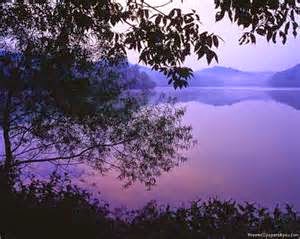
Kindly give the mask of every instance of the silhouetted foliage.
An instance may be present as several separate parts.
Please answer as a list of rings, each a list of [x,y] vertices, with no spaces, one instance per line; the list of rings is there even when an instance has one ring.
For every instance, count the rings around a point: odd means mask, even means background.
[[[129,213],[130,217],[123,219],[117,217],[111,218],[107,206],[92,201],[91,196],[54,173],[47,183],[34,178],[27,184],[19,179],[20,166],[35,163],[50,163],[57,165],[85,163],[102,172],[112,169],[118,170],[120,179],[124,179],[128,185],[137,180],[148,186],[155,184],[155,178],[186,159],[178,152],[187,149],[192,145],[191,128],[182,124],[183,109],[176,109],[173,104],[147,105],[143,94],[133,95],[129,82],[120,80],[120,74],[112,69],[126,60],[126,50],[131,49],[139,51],[139,61],[165,74],[174,88],[187,86],[193,70],[183,66],[186,57],[194,53],[200,58],[205,57],[208,63],[218,59],[215,49],[219,47],[220,36],[202,30],[199,16],[194,10],[184,14],[181,9],[173,9],[165,14],[159,6],[153,6],[142,0],[127,0],[124,5],[112,0],[96,1],[67,0],[49,1],[0,1],[0,46],[4,50],[0,57],[0,122],[3,133],[5,153],[1,167],[0,230],[5,238],[158,238],[219,238],[230,237],[243,238],[249,232],[299,232],[299,216],[288,206],[285,213],[277,209],[272,213],[251,204],[239,205],[231,201],[212,200],[202,203],[193,203],[191,207],[174,209],[158,207],[155,203],[151,203],[141,210]],[[285,44],[290,30],[296,37],[298,28],[299,2],[287,0],[250,1],[216,0],[217,15],[216,20],[220,20],[227,14],[232,21],[250,30],[243,35],[241,43],[256,42],[256,33],[276,43],[278,35]],[[129,27],[124,31],[117,31],[119,23]]]
[[[165,4],[161,6],[155,6],[143,0],[126,0],[123,4],[109,0],[104,1],[45,1],[41,2],[3,1],[0,6],[1,18],[0,34],[3,43],[13,45],[20,51],[30,53],[36,53],[41,50],[56,55],[57,59],[66,64],[74,57],[83,59],[82,56],[92,59],[97,58],[109,59],[113,61],[126,56],[126,49],[132,49],[138,51],[140,55],[140,61],[156,70],[162,71],[176,87],[187,86],[187,81],[192,75],[192,69],[182,66],[187,56],[194,52],[199,58],[206,57],[208,63],[218,59],[214,49],[218,48],[220,37],[202,30],[199,16],[195,10],[184,14],[181,9],[175,8],[166,13],[163,8]],[[216,0],[215,4],[217,11],[216,18],[217,22],[227,15],[231,21],[248,29],[240,40],[242,44],[250,42],[255,43],[257,34],[265,37],[275,43],[278,37],[285,43],[289,34],[296,36],[299,28],[298,20],[300,12],[298,1],[294,0]],[[121,31],[117,27],[120,23],[127,30]]]
[[[198,27],[191,25],[181,30],[182,40],[174,43],[175,26],[182,27],[196,21],[194,12],[187,16],[181,14],[181,10],[175,10],[164,20],[174,33],[167,35],[165,26],[159,26],[158,20],[161,13],[144,2],[128,1],[125,7],[114,1],[55,1],[31,2],[13,1],[0,3],[0,38],[1,46],[4,50],[1,56],[1,90],[1,126],[3,130],[5,151],[4,162],[7,173],[22,165],[48,162],[58,165],[86,163],[102,172],[112,168],[120,171],[120,178],[127,180],[127,185],[138,179],[148,186],[153,184],[156,177],[185,160],[177,151],[184,149],[188,149],[192,144],[191,128],[180,124],[184,112],[170,104],[151,106],[145,106],[146,101],[143,94],[132,94],[130,83],[122,79],[122,74],[112,69],[125,61],[125,49],[137,47],[133,44],[143,45],[142,49],[138,48],[144,56],[144,61],[157,69],[165,66],[165,72],[176,82],[184,82],[183,78],[188,78],[187,71],[177,66],[187,55],[187,51],[181,48],[184,42],[189,46],[198,41]],[[166,49],[158,49],[157,43],[161,44],[163,40],[156,41],[153,37],[159,30],[170,44]],[[131,27],[124,33],[117,33],[114,26],[118,23],[127,23]],[[137,34],[143,39],[137,39],[131,34]],[[201,36],[205,40],[211,36]]]
[[[150,137],[166,137],[167,131],[160,135],[149,132],[141,136],[140,122],[129,120],[137,117],[142,118],[139,114],[134,116],[142,100],[126,96],[128,87],[117,81],[117,76],[112,72],[107,73],[106,66],[97,68],[94,62],[101,62],[109,65],[118,64],[126,59],[126,49],[134,49],[140,53],[140,61],[164,73],[175,87],[187,86],[187,80],[192,74],[192,70],[182,66],[187,56],[194,52],[199,58],[206,57],[209,63],[218,57],[214,51],[219,45],[219,37],[201,30],[199,16],[195,11],[184,13],[179,9],[173,9],[168,13],[164,13],[160,6],[153,6],[143,0],[127,0],[123,5],[114,1],[38,1],[34,2],[22,1],[5,1],[0,3],[0,43],[6,53],[1,58],[1,82],[2,114],[1,118],[5,147],[6,168],[26,163],[56,161],[62,159],[67,160],[76,158],[79,162],[86,161],[103,171],[104,156],[112,156],[109,152],[113,146],[115,151],[125,150],[121,155],[128,155],[129,150],[135,150],[137,158],[143,157],[147,159],[148,164],[143,175],[147,175],[147,183],[153,180],[150,172],[160,175],[161,170],[148,170],[150,164],[168,171],[174,164],[170,162],[170,157],[174,158],[175,150],[189,147],[191,140],[189,129],[179,126],[168,131],[173,133],[168,140],[156,142],[176,145],[172,148],[162,147],[165,151],[159,150],[156,143],[150,142]],[[221,20],[227,12],[230,19],[245,27],[252,27],[250,38],[255,42],[254,32],[267,36],[268,40],[276,34],[284,38],[291,25],[296,36],[297,25],[295,16],[299,11],[296,1],[245,1],[219,0],[214,3],[219,11],[216,20]],[[144,127],[153,130],[158,127],[175,124],[182,115],[168,109],[162,112],[175,113],[170,117],[162,116],[158,119],[151,118],[155,121],[145,123],[157,123],[155,127]],[[130,176],[134,170],[123,171],[128,168],[128,161],[121,165],[110,163],[114,167],[122,169],[121,177],[140,178],[135,176]],[[144,147],[135,147],[132,142],[138,141],[132,134],[139,135],[144,139]],[[126,133],[120,130],[134,125],[139,127]],[[117,30],[118,23],[129,27],[123,32]],[[158,109],[143,110],[144,114],[154,114]],[[288,19],[283,34],[281,29]],[[180,157],[175,157],[175,162],[182,161]],[[132,169],[141,163],[133,164]],[[131,145],[123,145],[130,141]],[[112,133],[111,128],[117,128]],[[53,157],[43,157],[47,154]],[[118,158],[124,160],[119,154]],[[12,118],[13,113],[18,113]]]
[[[100,58],[115,62],[126,55],[126,49],[137,50],[140,54],[140,61],[150,66],[155,70],[159,70],[169,77],[170,83],[174,83],[174,87],[182,87],[187,85],[187,79],[191,77],[192,69],[181,66],[189,54],[194,51],[200,58],[206,56],[209,63],[218,57],[212,49],[218,46],[219,39],[216,35],[201,31],[199,17],[195,11],[184,13],[179,9],[173,9],[168,13],[163,13],[158,6],[153,6],[142,0],[127,0],[124,5],[112,0],[98,1],[43,1],[27,2],[20,1],[2,2],[0,8],[1,15],[0,20],[1,24],[0,28],[2,43],[13,45],[17,50],[30,55],[43,52],[52,56],[66,67],[71,65],[74,58],[82,60]],[[117,31],[115,27],[118,23],[128,27],[125,31]]]
[[[187,81],[192,75],[192,69],[182,66],[187,56],[194,52],[199,58],[205,57],[210,64],[213,59],[218,60],[217,55],[214,50],[219,47],[220,37],[212,33],[202,30],[199,14],[194,10],[185,14],[181,9],[175,8],[169,12],[165,12],[164,5],[156,6],[143,0],[127,0],[122,4],[111,0],[99,1],[37,1],[33,2],[13,1],[3,1],[0,6],[1,18],[0,34],[3,43],[13,45],[20,51],[35,54],[42,50],[53,55],[66,65],[74,57],[82,59],[86,57],[91,60],[96,58],[109,59],[113,62],[125,57],[127,48],[138,51],[140,55],[139,60],[157,70],[162,71],[176,87],[187,86]],[[246,28],[246,31],[241,39],[241,43],[256,42],[256,34],[264,36],[268,41],[272,40],[275,44],[278,37],[285,43],[289,34],[296,36],[299,28],[298,20],[300,12],[298,1],[294,0],[215,0],[215,6],[217,10],[216,20],[220,21],[227,15],[231,21]],[[127,27],[125,31],[117,30],[119,24]]]
[[[291,33],[295,38],[298,34],[299,26],[300,2],[295,0],[216,0],[215,3],[216,7],[219,11],[216,15],[216,21],[221,21],[226,14],[231,21],[244,28],[246,30],[240,40],[240,44],[249,43],[256,43],[256,36],[259,35],[276,44],[278,37],[284,45]]]
[[[90,194],[71,184],[66,176],[62,177],[56,174],[52,174],[49,181],[40,181],[33,178],[29,185],[19,181],[9,193],[4,193],[1,187],[0,210],[0,232],[2,237],[6,239],[64,238],[115,238],[121,238],[125,239],[142,238],[150,239],[159,238],[210,238],[214,239],[223,238],[247,238],[249,233],[269,233],[274,234],[278,233],[295,234],[300,233],[300,217],[293,208],[287,205],[284,211],[277,207],[271,211],[265,208],[258,207],[254,204],[248,203],[239,204],[233,201],[224,201],[216,199],[194,202],[186,207],[173,208],[169,206],[160,206],[154,201],[149,203],[142,209],[131,211],[125,210],[114,213],[107,204],[93,199]]]
[[[113,238],[112,231],[112,222],[108,215],[109,213],[108,206],[92,199],[90,194],[75,186],[73,186],[66,176],[62,177],[57,174],[52,174],[48,181],[41,181],[33,177],[29,184],[25,184],[21,181],[17,180],[14,187],[10,188],[10,192],[4,191],[1,186],[0,211],[0,233],[1,237],[6,239],[25,238],[91,238]]]
[[[52,163],[56,165],[67,165],[85,163],[102,172],[111,169],[119,170],[120,178],[127,180],[129,184],[137,180],[143,182],[148,186],[155,183],[155,177],[159,176],[163,171],[168,171],[186,159],[177,152],[183,149],[188,149],[192,144],[191,128],[183,125],[181,121],[184,111],[172,104],[146,105],[146,99],[143,92],[132,94],[130,90],[131,83],[126,80],[121,80],[117,72],[104,62],[89,65],[90,70],[82,73],[72,71],[48,70],[47,66],[44,72],[42,59],[34,57],[34,62],[39,65],[37,72],[26,68],[26,58],[17,54],[6,54],[0,58],[3,65],[0,72],[2,87],[0,91],[1,97],[1,125],[3,133],[7,135],[5,142],[6,147],[4,160],[7,170],[23,165],[35,163]],[[67,74],[62,76],[62,72]]]

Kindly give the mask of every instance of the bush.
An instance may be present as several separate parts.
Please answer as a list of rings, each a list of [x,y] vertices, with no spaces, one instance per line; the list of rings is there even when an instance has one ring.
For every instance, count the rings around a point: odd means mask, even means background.
[[[189,238],[247,238],[248,233],[300,233],[300,217],[288,204],[285,209],[276,208],[271,212],[267,209],[258,207],[254,204],[246,203],[242,205],[232,201],[224,201],[217,199],[194,202],[187,208],[172,208],[168,206],[160,206],[155,202],[150,202],[143,209],[132,211],[126,210],[121,213],[112,213],[108,205],[92,198],[91,194],[73,185],[67,176],[62,177],[57,174],[52,174],[49,181],[42,181],[32,178],[29,184],[24,184],[19,179],[9,191],[1,187],[0,212],[0,232],[3,239],[19,239],[56,238],[71,239],[82,238],[86,239],[100,238],[115,239],[122,238],[126,239]]]

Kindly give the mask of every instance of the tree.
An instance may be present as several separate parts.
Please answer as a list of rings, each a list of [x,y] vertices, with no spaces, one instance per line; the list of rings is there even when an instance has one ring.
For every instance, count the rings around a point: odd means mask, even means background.
[[[281,38],[283,44],[285,44],[290,33],[295,37],[297,36],[299,28],[300,2],[295,0],[241,0],[243,1],[235,0],[216,0],[215,4],[218,11],[216,15],[216,21],[221,21],[226,14],[231,21],[244,28],[245,32],[240,39],[240,44],[255,43],[257,35],[265,38],[269,41],[276,43],[278,38]]]
[[[282,235],[282,233],[296,237],[300,230],[300,215],[291,205],[287,205],[283,208],[277,206],[271,209],[263,208],[256,204],[247,202],[239,203],[232,200],[221,200],[214,198],[205,201],[199,200],[186,204],[182,207],[176,207],[168,205],[163,206],[154,201],[150,202],[142,208],[137,210],[129,210],[125,209],[113,210],[106,204],[93,198],[92,194],[72,185],[70,179],[53,173],[47,182],[42,181],[32,178],[30,183],[18,182],[18,190],[14,190],[10,196],[10,200],[6,200],[0,187],[1,196],[0,201],[0,232],[2,237],[8,239],[40,239],[41,235],[45,239],[86,238],[90,239],[97,238],[105,238],[109,239],[124,238],[128,239],[137,238],[145,238],[149,239],[158,238],[176,238],[180,239],[207,238],[244,238],[252,234],[253,236],[265,233]]]
[[[36,163],[51,163],[55,165],[68,165],[85,163],[102,172],[112,168],[119,170],[120,178],[126,180],[127,185],[138,180],[151,187],[155,182],[155,177],[160,175],[162,171],[167,171],[186,159],[176,152],[181,149],[188,149],[191,145],[192,140],[190,127],[184,126],[181,121],[184,111],[176,108],[171,104],[146,106],[143,94],[132,94],[126,86],[127,82],[121,81],[114,71],[110,71],[106,63],[94,64],[94,68],[90,67],[90,71],[85,71],[81,74],[76,70],[70,71],[67,75],[65,70],[57,69],[48,69],[49,60],[43,63],[41,57],[33,61],[38,62],[37,73],[31,62],[29,70],[26,66],[26,58],[20,55],[5,54],[1,60],[6,65],[2,67],[1,78],[1,125],[3,130],[5,150],[5,169],[7,173],[21,166]]]
[[[118,76],[109,70],[110,66],[124,61],[126,48],[137,49],[141,52],[141,60],[152,65],[154,69],[159,69],[169,76],[176,86],[182,86],[187,84],[185,79],[189,77],[190,69],[178,66],[189,53],[192,44],[201,44],[199,39],[209,41],[212,37],[205,33],[199,38],[199,17],[194,12],[183,16],[179,9],[174,9],[168,16],[142,1],[128,1],[125,7],[114,1],[48,1],[26,2],[20,1],[2,2],[0,6],[0,32],[1,46],[4,52],[1,58],[1,125],[3,130],[5,150],[4,161],[5,171],[10,175],[12,170],[23,165],[46,162],[58,164],[87,163],[101,171],[112,167],[119,169],[121,178],[126,178],[128,184],[138,179],[148,185],[155,183],[155,177],[177,165],[186,159],[176,151],[189,148],[192,142],[191,128],[181,124],[182,110],[169,105],[142,106],[144,101],[139,97],[132,97],[126,86],[116,80]],[[113,27],[120,22],[127,23],[131,27],[126,33],[117,33]],[[208,48],[210,62],[214,56]],[[150,13],[150,9],[155,10],[155,14]],[[212,41],[204,43],[211,45]]]
[[[192,73],[192,69],[182,66],[185,60],[193,51],[199,58],[206,57],[208,63],[218,59],[214,51],[219,45],[220,36],[202,30],[199,16],[194,10],[185,14],[179,9],[173,9],[168,13],[164,13],[161,6],[153,6],[143,0],[127,0],[124,5],[112,0],[96,1],[69,0],[53,1],[16,1],[1,1],[0,6],[0,39],[1,47],[4,51],[1,57],[1,123],[5,147],[5,170],[21,165],[40,162],[65,163],[86,162],[100,170],[105,170],[104,164],[120,169],[120,178],[127,178],[129,183],[135,180],[143,181],[148,185],[154,183],[154,177],[176,165],[184,159],[176,151],[180,149],[186,149],[192,144],[191,129],[181,124],[182,110],[175,109],[172,105],[158,106],[145,106],[140,97],[132,96],[127,85],[118,80],[119,76],[109,67],[125,62],[127,49],[137,50],[140,54],[140,61],[164,73],[175,88],[187,86]],[[216,20],[220,20],[227,14],[232,21],[251,30],[242,36],[241,43],[255,42],[256,33],[274,41],[280,36],[284,43],[290,28],[296,37],[298,28],[296,16],[299,12],[299,4],[290,0],[249,1],[217,0],[215,4],[217,9]],[[129,26],[125,32],[118,31],[116,26],[121,23]],[[117,161],[106,161],[112,158]]]
[[[94,0],[89,2],[77,0],[55,1],[48,0],[32,2],[14,1],[10,3],[5,2],[1,4],[1,35],[6,44],[9,39],[20,52],[32,52],[38,49],[48,53],[59,53],[65,64],[72,54],[82,60],[86,58],[90,59],[107,58],[114,60],[124,57],[127,49],[133,49],[140,52],[140,61],[166,74],[175,87],[182,87],[187,85],[187,80],[191,75],[191,69],[181,66],[185,59],[193,51],[200,57],[206,56],[209,63],[217,57],[212,48],[218,46],[219,37],[207,32],[201,32],[199,17],[195,11],[185,14],[179,9],[173,9],[167,14],[163,13],[158,6],[152,6],[143,0],[127,0],[125,6],[113,0],[98,1]],[[115,27],[119,22],[130,27],[124,32],[117,31]]]

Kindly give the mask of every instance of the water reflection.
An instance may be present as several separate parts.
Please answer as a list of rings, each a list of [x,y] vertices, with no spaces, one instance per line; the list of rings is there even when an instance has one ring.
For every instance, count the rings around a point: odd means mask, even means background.
[[[201,95],[198,89],[191,89],[174,94],[184,103],[178,103],[187,106],[187,112],[185,118],[185,122],[192,125],[194,134],[199,143],[195,148],[188,153],[189,161],[169,174],[165,174],[160,178],[156,187],[148,192],[143,185],[137,184],[128,189],[123,189],[121,182],[117,180],[115,175],[110,174],[104,177],[94,175],[84,176],[85,181],[91,187],[102,192],[104,199],[110,202],[115,206],[139,207],[150,200],[155,199],[164,203],[178,204],[199,198],[206,198],[212,196],[216,196],[227,199],[231,198],[241,201],[245,200],[258,202],[264,206],[273,206],[277,203],[291,203],[300,209],[300,182],[299,178],[300,166],[300,111],[296,110],[298,104],[296,97],[300,92],[293,91],[291,95],[289,91],[269,90],[269,91],[242,89],[238,90],[234,89],[225,90],[214,96],[212,91],[202,89]],[[236,91],[235,95],[229,92]],[[221,105],[217,107],[213,105]]]
[[[153,101],[157,100],[161,94],[165,95],[167,100],[167,96],[175,97],[178,101],[182,102],[186,102],[195,101],[217,106],[230,105],[247,100],[272,100],[289,105],[297,109],[300,109],[300,88],[277,88],[255,87],[192,87],[180,90],[174,91],[174,89],[169,87],[160,87],[156,89],[153,97]]]

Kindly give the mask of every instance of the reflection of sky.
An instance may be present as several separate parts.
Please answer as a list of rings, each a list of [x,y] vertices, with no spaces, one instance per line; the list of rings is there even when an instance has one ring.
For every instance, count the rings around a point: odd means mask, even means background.
[[[105,199],[109,201],[114,205],[125,205],[131,207],[140,206],[150,200],[155,199],[161,202],[177,204],[181,202],[187,202],[194,199],[212,196],[243,201],[255,201],[265,206],[271,206],[277,203],[289,202],[300,208],[300,183],[299,179],[300,165],[299,159],[300,153],[300,112],[286,105],[270,101],[245,101],[229,106],[213,106],[195,102],[187,103],[188,109],[185,119],[186,123],[193,125],[194,137],[198,140],[198,145],[188,153],[189,161],[169,174],[164,175],[158,180],[158,185],[149,192],[141,185],[135,185],[128,189],[122,189],[121,183],[110,174],[106,177],[94,176],[84,177],[89,184],[96,183],[95,190],[99,190]]]
[[[143,185],[136,184],[127,189],[122,189],[122,184],[113,173],[109,172],[104,177],[85,168],[73,172],[79,180],[84,180],[83,186],[93,190],[101,192],[100,198],[110,202],[112,206],[124,205],[130,207],[140,207],[150,200],[157,200],[163,203],[171,203],[177,205],[182,202],[186,203],[195,199],[213,196],[241,201],[254,201],[266,206],[272,206],[277,203],[291,202],[300,210],[300,182],[299,178],[300,166],[300,128],[299,91],[281,91],[280,101],[273,101],[268,93],[257,89],[253,93],[248,89],[242,89],[243,94],[237,89],[207,89],[191,88],[183,91],[178,95],[180,100],[186,103],[179,103],[187,107],[187,112],[185,116],[185,123],[192,125],[194,137],[198,140],[198,145],[187,153],[189,160],[171,172],[160,177],[157,184],[151,191],[147,191]],[[38,168],[40,175],[47,175],[49,168],[43,164],[34,166]],[[297,94],[298,101],[289,105],[288,99],[291,94]],[[27,168],[31,172],[36,171],[32,168]],[[0,137],[0,144],[2,144],[2,137]]]
[[[259,39],[256,45],[239,46],[238,40],[243,30],[232,24],[227,19],[219,23],[215,23],[215,11],[213,5],[214,0],[184,0],[182,4],[180,0],[174,0],[173,3],[162,10],[167,12],[170,8],[177,7],[181,8],[186,11],[194,8],[200,15],[203,28],[203,31],[213,32],[220,35],[225,41],[221,46],[217,53],[218,53],[220,61],[220,65],[237,68],[242,70],[257,71],[278,71],[289,68],[299,63],[300,63],[300,54],[298,54],[300,40],[292,37],[284,47],[280,44],[275,45]],[[197,61],[196,57],[190,57],[186,63],[189,66],[196,70],[207,67],[207,64],[205,60]],[[148,2],[154,5],[160,5],[168,0],[148,0]],[[137,62],[137,55],[132,51],[129,56],[131,62]]]

